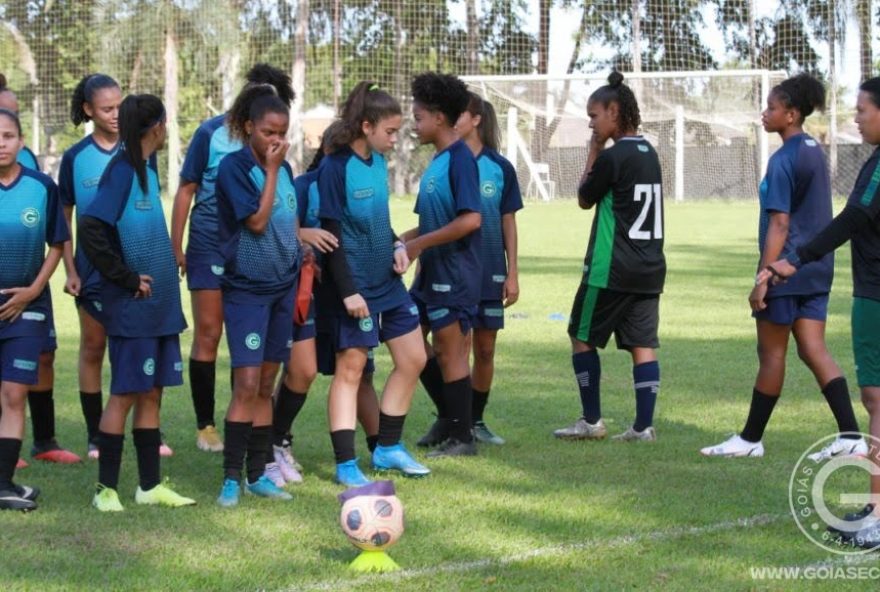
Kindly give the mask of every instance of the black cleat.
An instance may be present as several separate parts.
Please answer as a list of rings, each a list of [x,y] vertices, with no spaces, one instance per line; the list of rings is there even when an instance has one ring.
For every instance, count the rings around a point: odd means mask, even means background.
[[[0,510],[17,510],[27,512],[37,509],[37,505],[35,501],[26,498],[22,496],[17,487],[10,489],[0,490]]]
[[[449,436],[449,432],[451,421],[447,418],[438,417],[428,431],[422,438],[417,441],[417,446],[422,447],[433,447],[442,444]]]
[[[454,437],[448,437],[437,449],[427,453],[426,456],[433,458],[449,456],[474,456],[478,453],[475,441],[463,442]]]
[[[874,504],[868,504],[859,511],[847,514],[844,516],[843,520],[849,522],[858,522],[870,515],[874,509]],[[841,536],[847,539],[859,529],[857,527],[851,530],[840,530],[832,526],[828,526],[827,531],[832,534]]]

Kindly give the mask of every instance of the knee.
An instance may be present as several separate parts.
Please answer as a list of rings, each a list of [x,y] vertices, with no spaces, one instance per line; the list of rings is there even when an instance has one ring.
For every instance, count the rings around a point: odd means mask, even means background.
[[[799,359],[807,365],[812,366],[828,356],[829,355],[827,349],[822,345],[812,345],[802,344],[798,343],[797,352]]]
[[[236,373],[234,380],[234,392],[235,398],[241,401],[250,402],[256,399],[260,392],[260,381],[259,376],[251,373],[243,374]]]
[[[299,360],[293,365],[289,367],[286,381],[289,387],[292,385],[301,385],[307,388],[313,383],[317,376],[317,365],[313,357],[311,360]]]
[[[84,361],[94,363],[101,363],[103,359],[106,343],[106,338],[102,335],[88,335],[83,333],[81,356]]]
[[[41,352],[39,356],[39,364],[41,368],[48,368],[54,366],[55,356],[55,351],[48,351],[46,352]]]
[[[474,348],[474,358],[477,363],[483,365],[489,365],[494,362],[495,350],[495,343],[475,343]]]
[[[785,349],[767,347],[767,346],[758,342],[757,350],[757,354],[761,364],[775,364],[784,365],[786,353]],[[799,356],[800,354],[800,348],[799,350]]]
[[[861,400],[863,405],[866,410],[872,417],[876,414],[880,413],[880,393],[875,393],[867,392],[863,390],[861,394]]]

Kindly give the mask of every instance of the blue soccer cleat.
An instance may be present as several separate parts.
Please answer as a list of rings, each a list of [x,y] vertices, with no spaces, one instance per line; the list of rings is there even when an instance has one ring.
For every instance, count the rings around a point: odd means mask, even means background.
[[[293,496],[276,485],[264,474],[254,483],[247,482],[245,489],[248,494],[269,499],[282,500],[292,500]]]
[[[349,488],[358,487],[370,484],[371,482],[363,473],[360,469],[357,463],[357,459],[353,459],[336,465],[336,482]]]
[[[239,504],[240,490],[239,482],[233,479],[227,478],[224,481],[220,494],[217,499],[218,504],[223,507],[233,507]]]
[[[421,477],[429,475],[431,471],[425,466],[415,460],[402,443],[398,442],[397,444],[390,446],[377,446],[372,455],[372,465],[375,470],[380,471],[396,470],[406,477]]]

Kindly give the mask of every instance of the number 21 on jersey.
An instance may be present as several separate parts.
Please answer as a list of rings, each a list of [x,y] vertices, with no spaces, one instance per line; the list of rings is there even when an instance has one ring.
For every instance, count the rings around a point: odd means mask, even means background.
[[[663,239],[663,214],[661,184],[637,184],[634,188],[633,201],[642,204],[640,212],[628,234],[629,238],[635,240]],[[648,219],[650,214],[652,217],[652,221]]]

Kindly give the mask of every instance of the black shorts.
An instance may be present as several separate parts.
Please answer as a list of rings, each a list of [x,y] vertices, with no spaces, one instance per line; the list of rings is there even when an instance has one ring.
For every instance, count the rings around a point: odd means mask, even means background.
[[[651,348],[658,348],[659,294],[641,294],[620,292],[589,286],[582,283],[575,298],[569,323],[568,332],[571,337],[597,348],[605,348],[613,332],[618,349],[629,350],[636,347]]]

